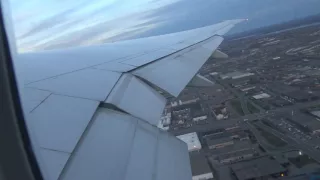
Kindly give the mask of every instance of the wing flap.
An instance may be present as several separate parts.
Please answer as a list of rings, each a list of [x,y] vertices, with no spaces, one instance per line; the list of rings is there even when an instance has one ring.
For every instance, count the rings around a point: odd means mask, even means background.
[[[40,148],[40,150],[41,158],[43,159],[45,168],[49,170],[48,172],[48,176],[49,180],[57,180],[59,176],[67,162],[71,154],[69,153],[57,151],[50,150],[42,148]]]
[[[105,102],[112,104],[124,111],[127,112],[136,117],[138,117],[152,124],[157,125],[167,100],[156,91],[146,84],[137,78],[131,75],[126,73],[120,79],[115,87],[110,94]]]
[[[65,167],[60,177],[61,180],[71,180],[75,179],[79,180],[96,179],[109,179],[126,180],[130,179],[149,180],[161,180],[167,178],[161,178],[162,173],[172,176],[168,179],[181,180],[191,180],[191,171],[187,148],[185,143],[170,135],[165,132],[161,132],[158,128],[132,116],[110,110],[99,108],[94,117],[90,126]]]

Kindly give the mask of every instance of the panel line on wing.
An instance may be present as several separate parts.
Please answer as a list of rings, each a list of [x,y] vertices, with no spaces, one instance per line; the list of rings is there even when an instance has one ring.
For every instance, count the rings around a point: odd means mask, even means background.
[[[186,49],[180,50],[178,53],[147,65],[140,68],[138,68],[131,73],[140,77],[162,89],[174,96],[177,96],[188,83],[196,74],[201,67],[207,60],[215,49],[219,46],[223,39],[222,37],[218,36],[214,36],[209,38]],[[213,47],[210,50],[201,46],[209,44]]]
[[[79,139],[75,145],[74,149],[73,150],[70,155],[70,156],[66,162],[65,165],[60,173],[59,180],[62,175],[63,175],[66,170],[67,172],[67,167],[70,162],[74,157],[76,153],[75,153],[81,145],[83,142],[84,136],[85,138],[88,133],[94,122],[93,122],[95,119],[96,114],[98,110],[99,109],[97,109],[91,118],[83,132]]]
[[[43,91],[47,91],[50,92],[50,95],[55,95],[68,97],[81,99],[86,100],[88,100],[95,101],[95,100],[88,98],[81,97],[77,96],[68,95],[54,92],[49,91],[45,89],[38,88],[32,87],[27,87],[30,89],[39,90]],[[50,96],[46,97],[49,98],[49,97]],[[38,107],[40,105],[39,103]]]
[[[198,46],[199,46],[199,44],[211,39],[212,38],[216,37],[220,37],[221,36],[214,35],[210,36],[210,37],[203,40],[199,42],[186,47],[182,49],[178,50],[175,52],[165,56],[157,59],[155,60],[138,67],[133,69],[127,72],[132,72],[142,68],[158,61],[171,56],[177,55],[174,59],[178,57],[184,55],[182,54],[178,54],[181,52],[185,50],[188,50],[185,53],[189,52],[193,50]]]
[[[29,113],[31,113],[36,109],[44,102],[54,93],[50,93],[47,97],[40,102],[37,106],[32,109]]]

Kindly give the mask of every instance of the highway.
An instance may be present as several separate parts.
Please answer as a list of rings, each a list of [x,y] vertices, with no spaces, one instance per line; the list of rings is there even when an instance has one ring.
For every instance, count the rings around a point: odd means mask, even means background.
[[[246,122],[247,123],[243,123],[243,126],[247,127],[247,129],[251,129],[250,130],[256,138],[258,142],[266,151],[271,152],[275,151],[276,150],[275,147],[266,142],[265,138],[261,136],[259,131],[251,124]]]
[[[244,95],[233,88],[227,83],[222,81],[218,78],[216,78],[216,77],[212,79],[216,80],[214,81],[221,85],[227,90],[234,94],[237,98],[238,97],[241,103],[241,106],[243,111],[245,115],[250,114],[249,109],[248,111],[247,103],[249,102],[258,109],[260,110],[260,113],[254,113],[257,114],[263,115],[267,114],[267,111],[262,108],[254,103],[250,100]],[[286,111],[290,111],[296,109],[300,109],[312,106],[319,105],[320,105],[320,100],[316,100],[316,101],[305,102],[301,103],[296,103],[293,105],[289,106],[281,107],[271,110],[268,111],[268,113],[275,112]]]
[[[313,148],[313,146],[308,143],[292,137],[291,136],[287,134],[283,134],[280,132],[276,131],[276,130],[269,127],[260,122],[258,122],[257,125],[262,128],[280,138],[285,141],[292,146],[294,146],[301,150],[301,151],[305,153],[317,161],[320,162],[320,151]]]
[[[292,110],[296,110],[309,107],[312,106],[318,105],[320,104],[320,100],[313,101],[293,104],[295,105],[281,107],[279,108],[266,111],[259,106],[255,105],[255,104],[250,102],[251,104],[260,110],[260,111],[261,112],[257,113],[250,114],[247,104],[250,100],[242,94],[237,91],[237,90],[232,88],[229,84],[223,82],[217,78],[214,78],[214,80],[225,88],[225,90],[232,92],[234,95],[238,97],[241,103],[241,106],[243,111],[245,115],[241,117],[217,121],[219,120],[212,120],[207,123],[209,124],[198,124],[200,125],[194,124],[188,128],[173,130],[169,129],[171,130],[168,131],[175,135],[180,135],[193,132],[204,132],[221,128],[229,127],[244,121],[244,120],[249,121],[250,121],[262,118],[268,115],[273,114],[280,112],[286,112],[290,113]]]
[[[222,128],[233,125],[238,122],[241,121],[245,120],[245,119],[249,121],[254,120],[265,117],[267,115],[273,114],[279,112],[286,112],[290,113],[293,109],[294,110],[305,108],[312,106],[318,105],[320,104],[320,100],[316,100],[318,101],[313,101],[301,103],[297,103],[291,106],[288,106],[275,109],[264,112],[257,113],[245,115],[238,118],[234,118],[225,120],[218,121],[216,120],[212,121],[208,124],[202,125],[193,125],[192,127],[183,129],[175,130],[174,130],[173,134],[178,135],[184,134],[192,132],[203,132],[220,128]]]
[[[301,103],[297,103],[291,106],[288,106],[275,109],[264,112],[257,113],[245,115],[237,118],[235,118],[224,120],[216,121],[218,120],[211,121],[207,124],[201,125],[194,125],[191,127],[183,129],[175,130],[168,130],[174,132],[171,132],[175,135],[179,135],[194,132],[203,132],[212,130],[220,128],[224,128],[230,126],[231,126],[237,123],[245,120],[250,121],[265,117],[267,115],[273,114],[279,112],[286,112],[290,113],[293,109],[294,110],[305,108],[312,106],[319,105],[320,103],[320,99],[316,101],[307,102]]]
[[[230,127],[236,125],[236,124],[239,125],[243,124],[244,119],[251,120],[258,119],[256,118],[260,117],[259,113],[255,114],[250,114],[236,118],[229,119],[225,120],[213,120],[208,122],[210,123],[206,124],[198,124],[200,125],[193,124],[191,127],[182,129],[174,130],[171,129],[168,131],[175,135],[180,135],[189,133],[194,132],[205,132],[216,129]]]

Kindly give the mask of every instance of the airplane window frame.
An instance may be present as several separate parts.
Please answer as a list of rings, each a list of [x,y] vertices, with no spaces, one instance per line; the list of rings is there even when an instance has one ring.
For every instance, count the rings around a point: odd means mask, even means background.
[[[8,180],[10,179],[39,180],[43,180],[41,172],[32,149],[21,105],[16,81],[15,77],[14,68],[11,55],[6,31],[5,29],[2,4],[0,4],[0,53],[0,97],[1,101],[0,110],[0,143],[1,147],[0,154],[0,179]]]

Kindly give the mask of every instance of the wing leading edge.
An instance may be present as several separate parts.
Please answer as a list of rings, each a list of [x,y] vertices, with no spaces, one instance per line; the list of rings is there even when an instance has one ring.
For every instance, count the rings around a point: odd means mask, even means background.
[[[165,98],[156,90],[160,89],[174,96],[178,96],[185,86],[191,81],[193,85],[200,84],[211,84],[203,76],[196,75],[198,71],[210,56],[225,57],[226,55],[216,50],[223,40],[222,36],[236,24],[244,20],[231,20],[210,26],[182,32],[134,40],[106,44],[97,46],[66,49],[23,54],[18,54],[15,64],[21,89],[22,100],[29,130],[33,139],[36,155],[46,179],[144,179],[149,180],[171,179],[180,180],[191,179],[191,173],[187,147],[184,143],[156,127],[166,103]]]

